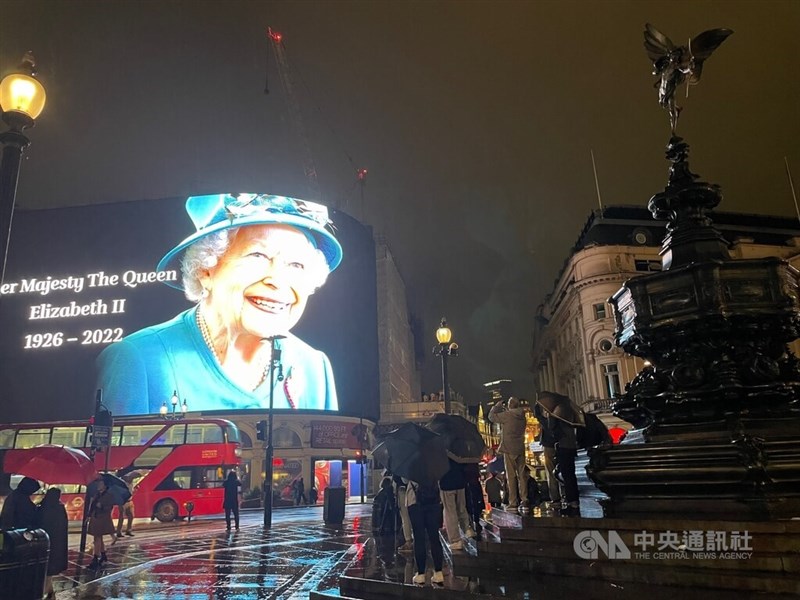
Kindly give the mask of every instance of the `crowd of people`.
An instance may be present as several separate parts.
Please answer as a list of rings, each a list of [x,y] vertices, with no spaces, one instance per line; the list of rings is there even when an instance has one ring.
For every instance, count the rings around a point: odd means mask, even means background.
[[[494,405],[488,415],[488,420],[501,426],[501,441],[497,449],[499,458],[484,472],[477,462],[460,462],[449,458],[449,469],[435,485],[425,485],[404,479],[386,471],[373,508],[373,528],[378,534],[403,533],[397,550],[402,553],[414,553],[417,573],[412,579],[415,584],[425,584],[428,547],[434,564],[431,582],[441,584],[444,580],[442,570],[443,550],[439,533],[443,528],[450,551],[463,550],[465,539],[474,538],[480,539],[482,534],[481,519],[491,520],[491,509],[503,509],[514,512],[524,512],[537,507],[546,515],[573,517],[581,515],[575,461],[580,443],[573,414],[568,414],[568,398],[545,391],[532,408],[515,396]],[[526,463],[525,450],[525,435],[528,413],[531,409],[541,425],[538,440],[543,448],[546,480],[539,481]],[[606,436],[597,443],[611,443],[606,431]]]

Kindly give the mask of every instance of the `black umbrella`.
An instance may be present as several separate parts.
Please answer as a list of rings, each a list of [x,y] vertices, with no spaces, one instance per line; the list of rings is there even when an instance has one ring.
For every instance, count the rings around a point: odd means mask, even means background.
[[[408,422],[396,430],[385,435],[382,442],[376,446],[373,452],[373,457],[381,463],[393,474],[424,485],[430,485],[436,483],[450,468],[443,438],[427,428]]]
[[[435,415],[425,427],[441,435],[452,458],[458,462],[478,462],[486,447],[485,443],[475,424],[461,416],[441,413]]]
[[[110,473],[102,473],[100,476],[104,482],[109,492],[117,505],[121,505],[128,501],[131,497],[130,489],[126,482],[120,478]],[[97,484],[96,481],[89,484],[87,491],[88,497],[93,497],[97,492]]]
[[[585,426],[585,421],[584,416],[582,411],[569,397],[553,392],[544,391],[539,393],[538,397],[536,401],[544,410],[548,416],[552,416],[569,424],[575,426]]]

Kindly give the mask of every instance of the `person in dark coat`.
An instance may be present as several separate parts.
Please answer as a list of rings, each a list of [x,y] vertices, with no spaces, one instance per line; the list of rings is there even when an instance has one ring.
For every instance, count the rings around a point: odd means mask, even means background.
[[[317,503],[318,499],[318,493],[315,487],[312,486],[309,490],[308,495],[308,500],[310,505],[314,505]]]
[[[543,448],[543,455],[550,501],[550,508],[561,508],[561,496],[559,483],[555,475],[556,457],[556,453],[555,446],[556,440],[550,427],[547,420],[548,417],[539,403],[534,404],[534,415],[540,424],[540,428],[539,441]]]
[[[496,473],[491,473],[488,479],[486,480],[485,485],[486,494],[490,505],[494,508],[500,508],[502,505],[502,490],[503,486]]]
[[[227,532],[231,530],[231,513],[233,513],[236,531],[240,529],[239,520],[240,515],[239,510],[239,496],[242,484],[234,470],[231,470],[223,484],[224,492],[224,496],[223,507],[225,511],[226,527]]]
[[[31,529],[36,527],[37,523],[37,509],[35,504],[31,501],[30,496],[40,488],[38,481],[29,477],[24,477],[19,483],[16,489],[11,492],[6,499],[3,505],[2,512],[0,512],[0,528],[5,529]]]
[[[307,504],[306,499],[304,483],[303,477],[302,476],[295,480],[294,487],[294,495],[295,505],[298,506],[301,504]]]
[[[472,521],[473,528],[476,534],[477,539],[480,539],[482,528],[480,521],[482,515],[485,508],[485,504],[483,494],[483,489],[480,482],[480,469],[477,463],[469,463],[464,465],[465,493],[467,512]]]
[[[64,504],[60,500],[61,492],[60,488],[49,488],[39,506],[38,513],[38,526],[48,534],[50,546],[45,589],[48,600],[55,598],[55,592],[53,586],[53,577],[65,571],[68,565],[68,518]]]
[[[97,492],[91,500],[88,511],[89,519],[87,533],[93,537],[93,548],[94,554],[93,559],[88,566],[89,569],[99,569],[107,560],[103,536],[108,535],[113,536],[116,530],[111,515],[112,510],[116,504],[116,500],[114,496],[108,489],[103,479],[99,477],[96,481]]]

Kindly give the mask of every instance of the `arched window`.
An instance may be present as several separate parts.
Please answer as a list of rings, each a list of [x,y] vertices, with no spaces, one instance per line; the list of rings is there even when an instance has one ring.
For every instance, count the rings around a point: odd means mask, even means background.
[[[240,429],[239,434],[240,432],[241,444],[242,448],[252,448],[253,446],[252,440],[250,436],[246,433]]]
[[[273,435],[273,446],[276,448],[302,448],[302,443],[298,434],[287,426],[281,426],[274,430]]]

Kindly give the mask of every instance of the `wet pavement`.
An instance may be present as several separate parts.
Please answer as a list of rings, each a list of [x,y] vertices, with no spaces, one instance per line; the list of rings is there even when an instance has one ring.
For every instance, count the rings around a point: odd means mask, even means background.
[[[303,507],[277,511],[273,514],[273,528],[267,532],[262,529],[263,515],[260,511],[242,512],[240,531],[226,532],[223,517],[196,519],[168,524],[136,523],[134,529],[135,537],[124,537],[107,549],[108,562],[99,572],[86,568],[92,556],[78,554],[79,534],[70,534],[70,568],[54,581],[58,600],[82,599],[219,600],[282,599],[307,598],[311,590],[338,594],[339,577],[343,575],[410,584],[415,571],[412,556],[398,553],[393,549],[402,541],[389,537],[371,537],[371,504],[347,505],[344,523],[338,526],[323,524],[322,507]],[[445,552],[446,588],[470,590],[472,583],[466,578],[453,576],[450,555]],[[582,507],[584,516],[601,516],[595,501],[587,499]],[[469,543],[464,552],[475,554],[475,546]]]

